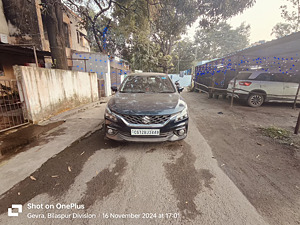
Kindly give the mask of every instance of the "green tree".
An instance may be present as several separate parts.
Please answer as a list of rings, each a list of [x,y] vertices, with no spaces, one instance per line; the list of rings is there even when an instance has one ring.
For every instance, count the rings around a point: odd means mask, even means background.
[[[100,51],[104,51],[105,44],[106,50],[129,61],[133,69],[136,69],[167,72],[176,66],[179,53],[174,52],[178,43],[181,39],[181,36],[186,32],[187,28],[199,18],[201,26],[206,27],[210,27],[218,21],[226,19],[241,12],[246,8],[252,7],[256,0],[241,0],[237,2],[234,0],[133,0],[124,0],[120,1],[112,0],[65,0],[81,15],[87,25],[91,40],[95,42]],[[103,36],[105,28],[108,28],[107,32]]]
[[[247,0],[236,2],[232,0],[226,1],[226,5],[223,1],[208,0],[204,1],[190,0],[159,0],[143,0],[136,2],[132,0],[125,0],[126,4],[135,5],[134,13],[126,13],[119,8],[115,11],[114,18],[119,26],[115,28],[118,30],[123,29],[123,33],[127,43],[121,47],[121,52],[126,54],[120,56],[127,59],[135,69],[143,69],[148,68],[153,71],[160,71],[167,72],[177,66],[178,62],[178,53],[174,53],[176,47],[182,36],[186,31],[187,27],[193,23],[196,19],[200,17],[202,26],[210,27],[215,22],[229,17],[243,11],[243,9],[251,6],[256,1]],[[182,58],[180,64],[184,63]]]
[[[150,25],[149,18],[148,5],[146,0],[141,0],[137,1],[133,0],[127,0],[122,2],[126,8],[130,8],[132,10],[130,12],[123,10],[119,7],[115,7],[112,15],[114,19],[114,25],[110,31],[109,35],[109,39],[111,39],[111,45],[113,42],[114,48],[112,53],[120,56],[130,62],[131,66],[133,70],[135,69],[153,71],[157,62],[156,56],[157,49],[156,45],[150,40]]]
[[[245,9],[250,8],[255,4],[256,0],[238,0],[240,1],[232,0],[197,0],[197,12],[199,16],[200,20],[200,23],[201,27],[209,27],[228,19],[235,15],[242,13]]]
[[[249,44],[250,26],[243,23],[238,27],[234,29],[228,24],[225,22],[221,22],[217,24],[217,25],[210,29],[200,29],[196,31],[195,38],[195,45],[197,49],[197,60],[204,60],[217,58],[222,57],[231,53],[242,49],[248,46]]]
[[[291,4],[290,8],[288,5],[283,5],[279,8],[281,8],[281,16],[285,21],[285,23],[278,23],[273,27],[271,35],[275,35],[276,39],[290,34],[294,32],[298,32],[300,29],[300,0],[285,0],[291,3]]]
[[[177,43],[172,54],[173,58],[173,63],[175,67],[169,72],[174,73],[178,73],[178,71],[181,71],[186,70],[192,68],[193,64],[194,60],[195,62],[195,57],[197,53],[195,43],[189,39],[185,38]]]
[[[162,72],[168,72],[168,70],[174,67],[172,60],[172,53],[176,44],[180,39],[182,34],[186,33],[187,26],[189,26],[197,19],[198,15],[196,10],[197,2],[191,0],[181,1],[177,1],[165,0],[153,6],[151,17],[151,21],[152,35],[153,41],[159,46],[158,63],[158,67],[162,68]]]
[[[291,25],[292,24],[284,23],[278,23],[273,27],[271,35],[275,35],[276,38],[278,38],[291,34],[293,29]]]
[[[178,63],[174,62],[180,57],[173,54],[174,48],[185,32],[188,26],[195,22],[197,18],[200,18],[200,23],[201,27],[209,28],[218,22],[229,18],[241,12],[246,8],[251,7],[255,2],[255,0],[245,0],[239,1],[229,0],[225,1],[221,0],[202,0],[192,1],[194,0],[176,1],[166,0],[164,1],[159,1],[159,4],[154,4],[153,12],[150,16],[152,24],[153,37],[153,41],[159,46],[160,50],[158,61],[158,67],[161,67],[163,72],[168,72],[168,70],[174,68]],[[173,60],[172,57],[176,57]]]

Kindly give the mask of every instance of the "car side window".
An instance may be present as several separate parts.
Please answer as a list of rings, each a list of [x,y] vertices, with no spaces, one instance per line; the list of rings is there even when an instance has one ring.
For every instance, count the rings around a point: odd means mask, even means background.
[[[254,80],[265,81],[282,82],[285,82],[285,75],[281,73],[263,73],[259,75],[258,75],[256,79]]]
[[[263,74],[259,74],[255,79],[255,80],[264,81],[274,81],[273,76],[272,78],[271,74],[267,73],[261,73]]]
[[[238,80],[245,80],[249,79],[249,77],[253,74],[250,72],[246,73],[248,72],[242,72],[238,74],[237,77]]]
[[[294,74],[288,74],[284,75],[284,82],[297,83],[299,83],[300,79],[299,78],[299,73],[298,75]]]
[[[285,75],[281,73],[273,73],[272,75],[275,82],[284,82],[284,77]]]

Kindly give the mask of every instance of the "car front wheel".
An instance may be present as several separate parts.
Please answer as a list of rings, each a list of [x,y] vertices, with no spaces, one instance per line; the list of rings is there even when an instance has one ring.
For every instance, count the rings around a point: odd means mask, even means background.
[[[249,106],[254,107],[258,107],[262,105],[264,101],[264,96],[261,94],[250,94],[247,102]]]

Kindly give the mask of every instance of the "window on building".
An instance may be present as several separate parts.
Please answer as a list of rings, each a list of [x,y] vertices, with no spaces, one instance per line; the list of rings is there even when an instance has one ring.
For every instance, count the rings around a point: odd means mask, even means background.
[[[85,47],[85,42],[84,44],[85,38],[85,36],[83,34],[81,37],[81,43],[80,43],[82,47]]]
[[[77,33],[77,43],[80,44],[80,32],[79,31],[75,32]]]
[[[85,42],[84,44],[85,37],[86,36],[79,31],[77,31],[77,43],[81,45],[79,46],[85,47]]]
[[[46,23],[43,23],[43,27],[45,40],[49,41],[49,39],[46,25],[44,24]]]
[[[69,28],[67,23],[63,23],[64,34],[65,38],[65,46],[69,48],[70,48],[69,32]]]

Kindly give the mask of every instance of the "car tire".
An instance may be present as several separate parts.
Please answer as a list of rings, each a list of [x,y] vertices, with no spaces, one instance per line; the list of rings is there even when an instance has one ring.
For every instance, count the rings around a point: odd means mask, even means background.
[[[247,101],[248,105],[252,107],[258,107],[262,105],[264,101],[264,98],[263,94],[258,94],[258,93],[256,94],[250,94]]]

